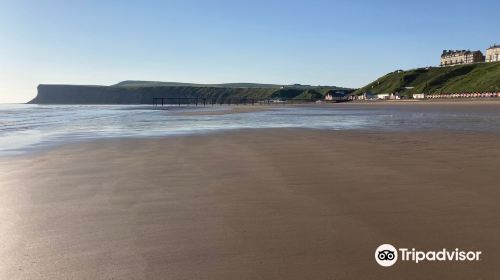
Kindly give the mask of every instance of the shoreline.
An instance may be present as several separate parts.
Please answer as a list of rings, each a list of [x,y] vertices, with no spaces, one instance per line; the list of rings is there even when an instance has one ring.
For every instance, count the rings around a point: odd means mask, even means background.
[[[307,127],[265,127],[263,128],[240,128],[218,129],[166,135],[136,136],[123,136],[95,138],[69,139],[52,143],[32,146],[26,148],[9,150],[4,153],[0,153],[0,164],[9,164],[10,161],[21,160],[29,160],[34,157],[43,156],[49,153],[62,149],[70,149],[74,147],[89,145],[95,145],[128,142],[169,141],[172,139],[179,139],[195,137],[206,137],[210,136],[217,137],[224,137],[236,134],[245,134],[278,132],[283,131],[295,131],[299,133],[312,133],[317,132],[321,133],[363,135],[381,136],[384,135],[425,135],[436,134],[462,136],[471,136],[475,135],[489,137],[500,137],[500,132],[471,131],[465,130],[445,130],[437,129],[415,130],[402,131],[394,130],[381,131],[376,129],[357,128],[349,129],[330,129]]]
[[[149,108],[139,108],[141,112],[133,111],[128,115],[128,110],[137,110],[136,106],[120,108],[114,111],[105,111],[110,121],[87,126],[86,121],[75,119],[78,124],[74,126],[72,122],[63,122],[60,126],[48,127],[47,122],[39,123],[35,122],[32,129],[24,130],[23,119],[7,118],[7,127],[1,133],[0,143],[4,143],[0,150],[1,156],[29,152],[61,145],[73,141],[83,142],[87,140],[111,138],[154,138],[181,135],[206,134],[242,129],[265,127],[271,128],[288,127],[298,127],[316,129],[349,130],[371,130],[392,131],[397,130],[412,131],[445,130],[488,131],[497,133],[500,129],[493,124],[500,118],[500,101],[458,101],[450,102],[446,101],[416,102],[382,101],[378,102],[361,102],[326,104],[312,104],[236,106],[209,108],[180,108],[176,107],[171,110],[159,110],[149,111]],[[92,113],[101,107],[84,110],[83,119],[93,123]],[[33,109],[33,116],[39,119],[45,116],[44,110]],[[122,126],[118,115],[131,116],[131,121]],[[65,115],[72,116],[72,112],[62,111],[61,116]],[[170,129],[169,118],[174,119],[172,124],[175,129]],[[132,131],[126,129],[127,125],[131,127]],[[79,129],[79,125],[83,125],[83,129]],[[10,140],[9,133],[14,137]],[[21,130],[15,131],[18,126]],[[29,116],[25,120],[30,121]],[[202,121],[197,125],[198,120]],[[40,137],[36,137],[41,132]]]
[[[390,103],[409,103],[413,102],[424,103],[447,103],[449,102],[454,103],[485,102],[487,103],[496,102],[500,103],[500,97],[484,97],[482,98],[440,98],[414,99],[384,100],[385,99],[365,100],[356,100],[341,102],[340,103],[355,104],[364,103],[368,104],[385,102]],[[48,104],[42,103],[41,104],[25,102],[26,103],[0,103],[4,105],[27,105],[52,106],[50,105],[59,106],[101,106],[149,106],[154,107],[154,104],[139,103],[135,104],[133,103],[129,104],[113,103],[86,103],[82,104],[70,103],[46,103]],[[212,105],[207,103],[206,107],[239,107],[280,106],[284,104],[278,103],[262,104],[256,103],[253,105],[249,103],[247,104],[236,104],[224,104],[223,105],[217,104]],[[181,107],[190,107],[197,108],[195,107],[204,108],[200,103],[197,107],[194,103],[192,104],[181,104]],[[174,108],[178,108],[177,104],[165,104],[165,108],[171,107]],[[304,103],[286,104],[287,105],[293,105],[316,104],[313,102]],[[324,102],[326,100],[316,100],[319,101],[324,101],[319,104],[339,104],[339,103],[329,102]],[[158,108],[161,108],[161,105],[157,105]]]
[[[396,104],[401,103],[416,103],[437,104],[441,104],[439,103],[445,104],[468,103],[475,104],[482,103],[486,104],[495,103],[500,103],[500,98],[465,98],[431,99],[412,99],[390,100],[363,100],[365,101],[356,100],[344,103],[392,103]]]
[[[258,112],[269,111],[281,108],[336,108],[361,107],[366,106],[367,108],[371,108],[381,106],[391,107],[416,105],[417,108],[426,108],[422,106],[429,105],[431,109],[434,106],[439,106],[439,105],[447,107],[452,106],[461,106],[465,107],[469,105],[473,107],[480,106],[492,107],[497,106],[500,110],[500,98],[494,99],[469,99],[441,100],[437,99],[421,100],[385,100],[363,101],[354,101],[335,103],[315,103],[293,104],[281,104],[259,105],[226,105],[221,107],[227,106],[228,110],[216,110],[212,111],[208,110],[204,111],[202,110],[194,111],[174,112],[177,114],[187,116],[221,115],[232,114],[251,113]],[[193,110],[197,108],[189,108]]]

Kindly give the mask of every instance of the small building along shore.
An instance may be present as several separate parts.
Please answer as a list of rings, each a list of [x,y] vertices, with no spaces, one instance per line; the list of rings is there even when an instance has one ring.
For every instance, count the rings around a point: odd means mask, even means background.
[[[426,94],[425,97],[427,99],[448,99],[469,98],[499,98],[500,96],[500,92],[475,92],[473,93],[451,93],[431,94]]]
[[[432,99],[455,99],[490,98],[500,98],[500,92],[469,92],[465,93],[418,93],[412,94],[409,98],[417,100]],[[403,98],[397,94],[376,94],[367,93],[359,95],[353,95],[349,96],[348,100],[353,101],[388,100],[399,100]]]
[[[479,98],[500,98],[500,92],[476,92],[472,93],[448,93],[434,94],[418,93],[412,95],[413,99],[446,99]]]
[[[329,102],[341,102],[346,101],[350,98],[349,97],[344,91],[336,91],[334,92],[330,92],[325,95],[324,100],[324,101]]]
[[[426,94],[424,93],[417,93],[412,95],[413,99],[424,99],[426,98]]]
[[[357,100],[361,101],[368,100],[398,100],[402,99],[401,95],[397,93],[384,93],[378,94],[368,93],[364,93],[360,95],[350,95],[348,99],[348,100],[352,101]]]

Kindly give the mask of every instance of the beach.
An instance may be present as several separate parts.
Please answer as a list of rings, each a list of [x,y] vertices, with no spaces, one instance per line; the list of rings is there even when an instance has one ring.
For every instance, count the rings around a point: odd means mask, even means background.
[[[333,102],[285,104],[265,104],[230,106],[219,105],[213,106],[202,106],[198,107],[192,106],[185,107],[180,110],[175,107],[155,107],[155,109],[171,111],[182,116],[208,116],[234,114],[250,113],[268,111],[286,108],[308,108],[319,109],[323,108],[332,109],[348,109],[371,110],[398,110],[428,112],[455,112],[459,113],[464,112],[468,113],[487,112],[498,112],[500,109],[500,98],[491,98],[487,99],[427,99],[417,100],[413,99],[403,100],[384,100],[362,101],[343,102],[337,103]]]
[[[173,1],[0,1],[0,261],[0,280],[472,280],[500,280],[500,43],[500,1],[476,1],[476,17],[470,4],[445,1]]]
[[[105,139],[68,144],[29,154],[0,159],[0,279],[388,279],[492,279],[499,275],[500,243],[500,171],[500,136],[496,133],[449,131],[389,132],[361,130],[342,131],[291,128],[247,129],[181,136],[127,139]],[[476,262],[427,262],[421,263],[399,262],[391,268],[380,267],[374,260],[374,250],[383,243],[424,250],[459,249],[482,251],[481,260]]]

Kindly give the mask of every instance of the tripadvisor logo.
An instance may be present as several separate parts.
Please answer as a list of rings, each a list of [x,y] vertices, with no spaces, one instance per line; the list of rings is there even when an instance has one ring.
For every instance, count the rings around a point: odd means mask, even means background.
[[[375,251],[375,259],[379,265],[383,266],[384,267],[388,267],[393,265],[397,262],[398,258],[398,253],[395,247],[389,244],[383,244],[378,247]]]
[[[442,262],[452,261],[457,262],[463,262],[480,261],[481,251],[464,251],[457,248],[451,251],[444,248],[442,250],[434,251],[420,251],[415,249],[401,248],[397,249],[393,246],[389,244],[382,244],[375,251],[375,259],[378,264],[384,267],[389,267],[394,265],[399,259],[400,261],[417,263],[426,261],[431,262],[437,261]]]

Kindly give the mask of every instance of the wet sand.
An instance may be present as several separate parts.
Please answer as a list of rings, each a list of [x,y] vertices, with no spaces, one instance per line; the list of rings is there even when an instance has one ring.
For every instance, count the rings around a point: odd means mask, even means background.
[[[331,104],[327,104],[327,105],[338,107],[353,108],[380,109],[390,109],[413,110],[417,110],[422,112],[429,111],[434,111],[473,112],[488,110],[496,111],[500,110],[500,98],[484,98],[482,99],[441,99],[413,100],[388,100],[366,101],[360,101]]]
[[[104,140],[68,145],[48,151],[0,161],[0,279],[493,279],[499,275],[500,245],[500,139],[499,135],[455,133],[404,133],[342,132],[296,129],[268,129],[155,139]],[[398,263],[392,268],[382,268],[374,261],[374,249],[382,243],[426,250],[454,249],[479,250],[483,251],[481,261],[470,263]]]
[[[274,105],[261,105],[228,105],[227,106],[221,105],[217,105],[213,107],[208,106],[201,108],[190,108],[190,110],[186,110],[177,112],[178,114],[186,116],[211,115],[217,115],[236,114],[249,113],[265,111],[272,110],[278,106]]]
[[[267,104],[245,105],[228,105],[185,108],[175,113],[187,116],[208,115],[219,115],[249,113],[266,111],[283,108],[331,108],[381,110],[397,110],[427,112],[463,112],[472,113],[489,111],[496,112],[500,111],[500,98],[483,99],[459,99],[441,100],[437,99],[419,100],[387,100],[365,101],[358,101],[338,103],[314,103],[292,104]],[[173,109],[176,110],[175,106]]]

